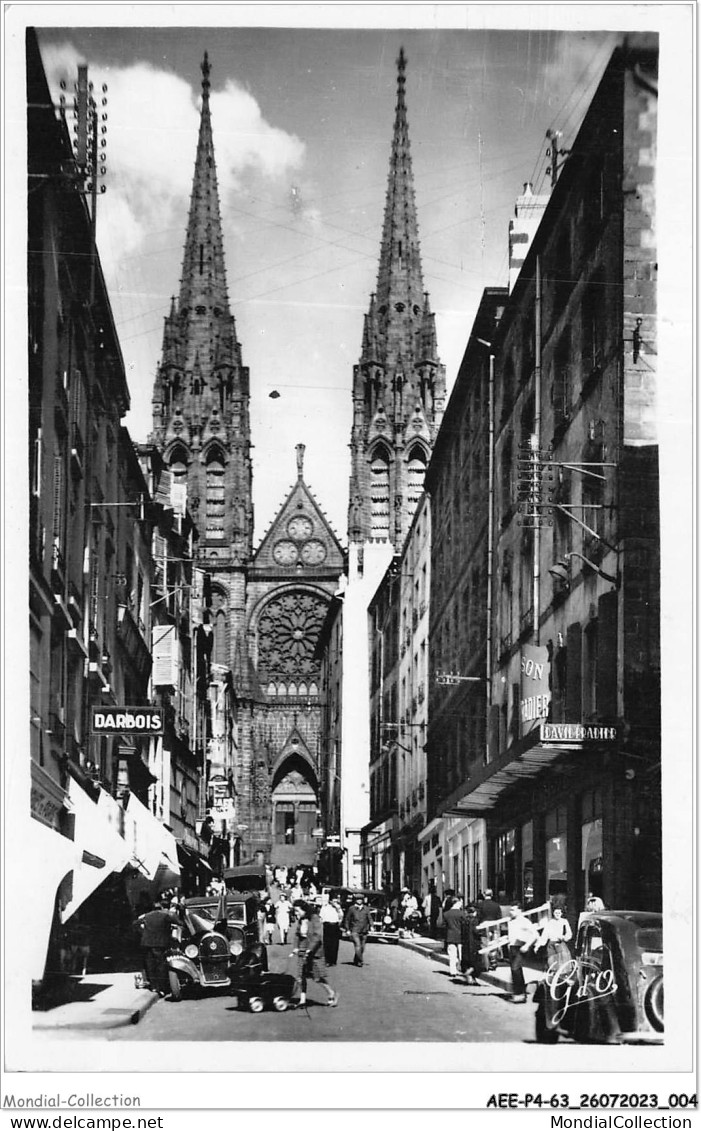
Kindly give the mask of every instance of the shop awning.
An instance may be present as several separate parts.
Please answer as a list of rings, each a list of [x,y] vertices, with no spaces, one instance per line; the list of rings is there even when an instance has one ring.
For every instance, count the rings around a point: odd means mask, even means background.
[[[178,884],[180,877],[177,844],[173,835],[163,825],[134,795],[130,794],[128,800],[124,806],[125,819],[124,824],[124,835],[129,854],[128,859],[132,866],[150,881],[157,881],[163,888]]]
[[[68,785],[68,802],[74,825],[74,844],[77,854],[77,861],[73,869],[72,893],[70,900],[61,913],[62,922],[66,922],[111,873],[121,871],[129,860],[129,853],[125,841],[106,819],[103,809],[88,796],[75,779],[71,778]]]
[[[41,898],[32,900],[32,930],[24,933],[22,953],[27,960],[31,979],[38,982],[43,978],[53,917],[56,893],[61,881],[76,867],[80,854],[77,843],[37,820],[27,817],[26,835],[22,837],[23,852],[21,870],[25,881],[24,892],[41,892]]]
[[[595,743],[552,741],[541,742],[541,728],[536,728],[529,735],[513,744],[495,759],[471,773],[467,781],[447,799],[443,809],[443,816],[483,816],[495,807],[502,799],[505,792],[537,778],[546,770],[556,764],[564,772],[575,772],[582,766],[582,760],[589,761],[605,748]]]
[[[197,851],[177,841],[177,853],[179,861],[183,868],[192,872],[200,871],[212,875],[213,871],[207,860]]]

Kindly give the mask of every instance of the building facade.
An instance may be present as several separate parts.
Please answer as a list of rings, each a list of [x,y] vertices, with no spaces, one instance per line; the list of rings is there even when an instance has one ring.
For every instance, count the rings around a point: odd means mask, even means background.
[[[155,777],[150,768],[151,741],[143,726],[116,723],[130,706],[143,720],[151,703],[152,517],[149,490],[130,439],[121,422],[129,406],[129,390],[94,238],[94,196],[90,209],[85,165],[73,150],[63,109],[52,104],[35,33],[27,32],[28,171],[29,681],[30,694],[28,858],[23,883],[39,894],[29,956],[32,979],[39,983],[60,972],[70,939],[92,939],[94,954],[100,953],[111,926],[118,934],[132,915],[130,897],[139,889],[151,894],[180,876],[174,837],[148,806]],[[89,104],[86,68],[79,69],[78,84],[87,114]]]
[[[426,480],[432,513],[429,668],[432,676],[428,691],[427,806],[429,824],[421,836],[423,884],[434,879],[438,890],[453,888],[474,899],[486,867],[486,837],[483,820],[466,820],[452,811],[457,790],[459,794],[471,766],[486,760],[486,721],[490,707],[492,646],[489,630],[493,564],[492,545],[494,524],[492,447],[494,436],[494,339],[509,295],[505,288],[489,288],[483,295],[437,439]]]
[[[590,891],[610,906],[661,907],[658,449],[655,419],[656,331],[655,149],[657,106],[657,37],[632,37],[612,57],[559,178],[495,334],[494,567],[492,578],[492,672],[486,753],[477,750],[448,801],[453,811],[486,821],[488,880],[503,900],[561,902],[574,922]]]

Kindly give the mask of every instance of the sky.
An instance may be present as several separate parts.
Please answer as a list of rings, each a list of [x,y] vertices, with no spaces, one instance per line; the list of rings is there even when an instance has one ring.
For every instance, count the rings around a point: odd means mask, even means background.
[[[212,69],[211,107],[230,301],[251,382],[255,540],[259,543],[296,477],[295,444],[306,444],[305,479],[341,540],[346,542],[352,373],[359,358],[364,315],[376,282],[395,105],[397,56],[402,45],[407,57],[406,94],[425,285],[436,317],[439,354],[453,385],[482,289],[508,283],[508,224],[525,181],[547,190],[546,129],[562,130],[561,147],[572,142],[617,39],[615,31],[590,30],[439,27],[412,26],[412,5],[404,8],[406,26],[362,26],[370,10],[358,5],[349,27],[266,27],[217,25],[221,8],[199,27],[159,27],[148,5],[125,10],[133,26],[80,27],[95,9],[82,9],[82,21],[38,28],[42,57],[57,101],[62,77],[72,87],[79,62],[86,62],[96,89],[107,83],[107,189],[98,202],[97,240],[127,372],[133,406],[125,422],[134,440],[145,440],[151,428],[151,394],[162,343],[163,321],[179,282],[198,131],[202,57],[206,49]]]

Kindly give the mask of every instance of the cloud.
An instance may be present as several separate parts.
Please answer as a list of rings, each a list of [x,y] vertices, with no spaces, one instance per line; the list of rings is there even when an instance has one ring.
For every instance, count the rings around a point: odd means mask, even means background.
[[[172,244],[182,242],[193,174],[200,117],[200,89],[195,90],[182,78],[139,61],[127,67],[105,66],[90,60],[89,73],[106,138],[107,192],[98,209],[98,237],[107,277],[114,280],[121,263],[161,237]],[[277,188],[303,166],[305,151],[303,141],[266,121],[254,96],[229,79],[223,91],[212,91],[211,100],[214,141],[221,203],[239,191],[244,175],[259,178]],[[72,88],[77,76],[77,65],[86,59],[68,42],[45,46],[42,55],[53,97],[58,102],[61,78],[67,83],[68,120],[71,125]],[[104,83],[109,88],[105,96],[101,90]]]

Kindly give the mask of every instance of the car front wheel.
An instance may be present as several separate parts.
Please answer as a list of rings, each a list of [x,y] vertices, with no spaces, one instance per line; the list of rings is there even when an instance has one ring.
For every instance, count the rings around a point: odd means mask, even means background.
[[[173,970],[169,970],[168,973],[171,997],[171,1000],[177,1002],[181,1000],[182,996],[182,986],[177,973]]]

